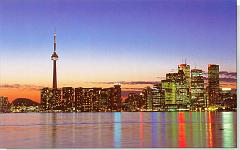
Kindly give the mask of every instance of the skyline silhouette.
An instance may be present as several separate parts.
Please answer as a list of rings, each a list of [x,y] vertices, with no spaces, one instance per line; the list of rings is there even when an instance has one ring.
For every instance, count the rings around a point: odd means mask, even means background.
[[[61,58],[58,62],[58,73],[59,87],[69,86],[78,87],[111,87],[113,82],[118,82],[122,83],[123,91],[129,92],[136,91],[150,85],[151,82],[159,82],[165,77],[165,73],[177,71],[177,65],[183,63],[183,59],[187,59],[187,64],[190,64],[191,68],[197,68],[207,72],[207,65],[211,63],[220,65],[220,85],[227,87],[236,88],[236,6],[234,1],[197,1],[193,2],[187,1],[172,2],[158,1],[144,2],[140,1],[132,2],[128,1],[118,2],[114,1],[102,2],[93,1],[89,2],[83,1],[71,1],[66,3],[66,1],[27,1],[23,2],[14,1],[1,1],[0,17],[1,23],[0,38],[1,59],[0,63],[1,71],[0,78],[1,82],[0,91],[1,95],[8,96],[11,101],[18,97],[26,97],[38,101],[40,97],[39,93],[39,89],[51,85],[51,74],[52,67],[49,58],[52,52],[52,32],[55,27],[58,34],[58,53]]]

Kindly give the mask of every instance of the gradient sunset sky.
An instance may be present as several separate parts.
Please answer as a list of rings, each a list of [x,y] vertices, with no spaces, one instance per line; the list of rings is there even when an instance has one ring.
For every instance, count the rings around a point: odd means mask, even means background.
[[[40,97],[39,88],[52,85],[52,63],[50,58],[53,50],[53,33],[56,28],[57,35],[57,51],[59,58],[57,63],[58,75],[58,83],[59,87],[65,86],[80,87],[110,87],[114,85],[108,83],[115,82],[124,81],[123,88],[132,90],[141,88],[147,85],[149,81],[159,81],[164,78],[166,73],[171,72],[176,72],[178,64],[182,63],[182,60],[186,58],[189,65],[193,68],[198,68],[207,71],[207,64],[220,64],[220,71],[224,71],[228,73],[236,73],[236,0],[20,0],[0,0],[0,7],[0,96],[8,96],[10,101],[17,97],[25,97],[39,101]],[[132,81],[145,81],[138,84],[132,84]],[[233,87],[237,84],[234,83],[224,85]]]

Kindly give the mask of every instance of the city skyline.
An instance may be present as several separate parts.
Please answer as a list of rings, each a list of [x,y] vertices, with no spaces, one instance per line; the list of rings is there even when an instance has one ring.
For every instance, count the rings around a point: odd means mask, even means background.
[[[1,95],[8,96],[10,101],[18,97],[24,97],[31,98],[39,102],[39,89],[42,87],[49,87],[51,84],[51,65],[49,58],[52,52],[52,31],[55,26],[58,34],[58,53],[60,57],[60,61],[58,61],[58,75],[59,87],[67,86],[80,87],[111,87],[113,82],[119,82],[123,83],[122,87],[127,91],[136,90],[152,84],[144,84],[150,82],[160,82],[168,72],[176,72],[178,64],[183,63],[185,58],[192,69],[197,68],[207,72],[207,64],[219,64],[224,79],[219,83],[225,87],[236,88],[236,47],[235,34],[236,23],[234,17],[236,17],[235,11],[230,9],[235,8],[234,1],[225,1],[216,3],[212,2],[195,2],[193,7],[189,8],[190,1],[179,2],[174,6],[163,1],[155,2],[120,2],[112,1],[99,3],[97,2],[72,1],[66,4],[64,0],[57,3],[53,1],[36,2],[30,1],[19,6],[17,1],[8,2],[3,0],[1,10],[1,18],[4,23],[0,31],[1,35],[6,35],[0,37],[2,53],[0,62],[1,72],[1,85],[0,89]],[[78,9],[79,4],[83,4],[82,9]],[[28,9],[15,9],[20,7]],[[226,82],[228,78],[232,82]],[[19,16],[14,14],[19,12]],[[104,12],[99,14],[100,10]],[[188,14],[191,10],[192,14]]]

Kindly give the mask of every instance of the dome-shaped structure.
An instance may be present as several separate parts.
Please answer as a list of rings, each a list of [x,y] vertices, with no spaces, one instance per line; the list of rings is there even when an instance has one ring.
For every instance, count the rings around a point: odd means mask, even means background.
[[[24,98],[18,98],[16,99],[13,101],[12,100],[12,105],[15,106],[37,106],[40,104],[30,99]]]

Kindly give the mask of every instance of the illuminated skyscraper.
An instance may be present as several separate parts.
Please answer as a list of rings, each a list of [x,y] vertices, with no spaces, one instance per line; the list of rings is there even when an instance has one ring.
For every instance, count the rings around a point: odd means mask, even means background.
[[[61,102],[61,89],[57,89],[47,88],[48,87],[41,89],[41,110],[43,111],[54,112],[52,111],[56,112],[61,111],[62,107]]]
[[[221,102],[225,102],[224,101],[232,98],[231,88],[221,88],[220,90]]]
[[[111,111],[111,98],[112,100],[114,96],[113,93],[113,89],[111,88],[105,88],[101,90],[100,93],[100,101],[99,103],[100,111],[106,112]]]
[[[170,80],[174,82],[176,82],[180,79],[178,79],[179,77],[178,73],[167,73],[166,76],[166,80]]]
[[[93,88],[92,94],[93,94],[92,96],[93,110],[91,111],[95,112],[99,112],[100,110],[100,95],[102,88]]]
[[[112,101],[112,111],[121,111],[121,85],[119,84],[115,84],[114,87],[114,97]]]
[[[52,109],[54,112],[58,112],[62,110],[62,109],[61,94],[62,96],[61,88],[55,88],[50,90],[52,90],[52,101],[51,99],[52,103],[51,101],[52,105]]]
[[[206,107],[206,103],[204,97],[204,81],[203,74],[202,70],[196,69],[192,69],[191,72],[191,104],[193,108],[202,108]]]
[[[213,64],[209,64],[208,67],[208,106],[210,106],[218,104],[220,102],[219,99],[219,90],[220,92],[219,85],[219,65]]]
[[[183,72],[185,76],[184,75],[183,79],[180,84],[179,87],[178,93],[179,93],[184,105],[186,105],[190,104],[190,85],[191,81],[190,74],[190,65],[186,64],[186,61],[185,64],[179,64],[178,67],[178,73],[182,74],[182,72]]]
[[[178,73],[178,79],[176,83],[177,87],[176,85],[177,90],[176,97],[176,102],[179,108],[185,108],[189,106],[190,106],[190,90],[189,81],[188,81],[186,76],[183,70],[179,70]]]
[[[76,109],[77,111],[86,112],[93,112],[91,111],[97,112],[99,111],[100,95],[101,88],[82,88],[80,87],[75,89],[75,101]]]
[[[56,31],[54,34],[54,51],[51,57],[51,58],[53,61],[53,83],[52,88],[55,89],[57,88],[57,70],[56,61],[58,60],[58,56],[56,52]]]
[[[91,112],[93,109],[92,96],[93,98],[92,90],[94,89],[88,88],[78,88],[78,92],[80,93],[77,93],[77,97],[78,96],[79,99],[76,99],[76,103],[78,101],[80,101],[81,109],[82,112]],[[78,94],[82,94],[80,95],[78,95]]]
[[[170,73],[166,74],[166,80],[163,80],[162,83],[162,87],[165,91],[165,103],[167,108],[185,108],[189,106],[190,102],[190,92],[188,83],[187,78],[184,72],[184,69],[179,69],[178,73]]]
[[[41,103],[40,101],[41,105],[41,110],[44,111],[52,110],[52,94],[53,96],[52,89],[50,88],[45,88],[41,89]]]
[[[181,70],[184,72],[188,87],[190,87],[190,80],[191,82],[190,75],[190,65],[189,65],[185,63],[186,64],[179,64],[178,67],[178,72]]]
[[[153,101],[152,103],[153,111],[159,111],[164,109],[165,100],[164,97],[164,91],[162,87],[162,84],[155,84],[152,89],[152,101]]]
[[[143,89],[142,94],[143,94],[143,98],[145,102],[146,106],[145,109],[146,107],[146,111],[152,111],[153,109],[153,104],[152,89],[149,87],[145,87],[147,88]]]
[[[125,111],[139,111],[141,110],[141,106],[142,96],[140,94],[134,93],[130,93],[129,92],[128,97],[125,101],[126,105],[127,103],[128,109]]]
[[[62,90],[62,110],[66,112],[71,112],[75,111],[75,107],[74,96],[74,89],[71,87],[63,87]]]
[[[176,83],[173,81],[169,79],[165,80],[162,80],[161,83],[162,83],[162,87],[164,90],[164,97],[165,103],[164,101],[165,105],[165,108],[177,108],[176,103],[177,105],[176,100]]]
[[[237,108],[237,96],[235,92],[233,92],[231,88],[221,88],[220,93],[221,97],[220,95],[221,99],[221,105],[228,109],[228,111],[230,107],[230,110],[234,110],[234,108]]]
[[[83,91],[81,87],[77,88],[75,88],[75,109],[77,112],[81,112],[83,108],[83,100],[82,99]]]
[[[75,107],[78,112],[80,111],[85,112],[96,112],[101,111],[106,112],[117,111],[121,111],[121,86],[119,85],[114,85],[114,87],[108,88],[75,88]]]

